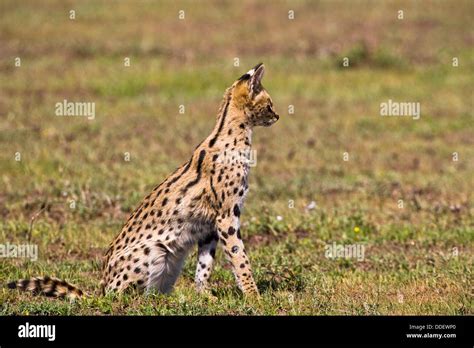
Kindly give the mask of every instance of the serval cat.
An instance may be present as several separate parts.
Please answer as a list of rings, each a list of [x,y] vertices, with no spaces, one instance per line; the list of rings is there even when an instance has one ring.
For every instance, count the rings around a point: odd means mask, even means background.
[[[102,292],[116,291],[121,292],[131,286],[145,291],[156,290],[162,293],[169,293],[178,277],[187,254],[197,241],[198,247],[198,261],[196,269],[195,281],[198,292],[207,292],[217,244],[221,242],[225,254],[231,265],[239,288],[247,295],[258,295],[258,290],[252,274],[250,263],[241,237],[240,218],[242,208],[248,189],[249,166],[248,155],[251,150],[252,129],[256,126],[270,126],[280,119],[274,110],[271,98],[261,83],[265,69],[263,64],[259,64],[232,84],[226,91],[218,115],[216,124],[210,135],[196,148],[191,158],[168,177],[147,196],[132,214],[106,252],[101,284]],[[56,278],[39,277],[11,282],[10,287],[51,296],[75,298],[84,294],[78,288]]]

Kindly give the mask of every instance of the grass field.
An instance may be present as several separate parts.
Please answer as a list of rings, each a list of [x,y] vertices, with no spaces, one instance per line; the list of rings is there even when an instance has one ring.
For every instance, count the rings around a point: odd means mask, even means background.
[[[34,1],[1,1],[0,14],[0,244],[37,244],[38,260],[0,258],[0,283],[28,276],[50,275],[69,280],[87,291],[98,294],[102,254],[140,200],[167,175],[188,159],[196,145],[211,131],[224,88],[261,60],[267,69],[264,81],[282,118],[271,128],[254,130],[253,144],[258,156],[250,177],[250,191],[242,217],[242,232],[262,295],[260,302],[245,299],[236,288],[234,278],[219,249],[211,282],[216,301],[197,295],[193,286],[196,251],[190,256],[172,295],[113,295],[88,297],[74,302],[37,297],[0,288],[0,314],[107,314],[262,315],[473,314],[473,187],[474,128],[473,124],[474,36],[472,1],[389,1],[385,2],[303,1],[216,2],[88,1],[47,1],[40,6]],[[64,100],[96,103],[96,118],[55,116],[55,104]],[[380,116],[380,104],[389,100],[421,103],[421,118]],[[331,244],[364,246],[364,258],[326,258],[325,247]],[[349,67],[343,67],[344,56],[349,58]],[[403,9],[404,19],[397,19],[398,11]],[[288,19],[289,10],[294,10],[294,20]],[[130,67],[124,66],[124,58],[130,58]],[[453,67],[453,56],[459,60],[459,66]],[[75,19],[70,19],[70,10],[75,10]],[[14,66],[18,56],[22,66]]]

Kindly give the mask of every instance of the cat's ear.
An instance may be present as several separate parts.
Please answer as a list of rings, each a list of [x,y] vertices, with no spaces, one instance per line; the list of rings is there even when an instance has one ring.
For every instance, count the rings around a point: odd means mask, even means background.
[[[260,63],[257,65],[241,77],[240,80],[246,80],[248,84],[249,90],[252,97],[256,95],[260,92],[262,88],[261,81],[264,75],[265,69],[263,63]]]
[[[250,73],[251,77],[250,76],[249,86],[250,90],[254,96],[260,92],[262,85],[261,86],[261,81],[263,78],[265,70],[263,63],[260,63],[250,71],[253,73]]]

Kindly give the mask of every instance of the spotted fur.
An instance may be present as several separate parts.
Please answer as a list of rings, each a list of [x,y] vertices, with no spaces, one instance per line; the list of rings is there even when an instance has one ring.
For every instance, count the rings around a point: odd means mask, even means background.
[[[68,298],[73,299],[83,296],[85,294],[75,286],[70,284],[65,281],[59,279],[46,276],[47,277],[36,277],[29,279],[23,279],[15,281],[8,283],[8,288],[13,289],[18,289],[22,291],[27,291],[32,293],[36,295],[42,295],[50,297]]]
[[[156,290],[162,293],[169,293],[179,275],[186,256],[194,245],[198,243],[198,259],[195,282],[198,291],[207,291],[217,245],[219,241],[227,258],[230,262],[238,285],[245,294],[259,294],[252,273],[250,263],[241,237],[240,216],[248,188],[249,164],[245,157],[238,154],[248,154],[251,149],[252,128],[256,126],[269,126],[277,121],[279,117],[274,111],[271,99],[261,83],[264,72],[264,64],[259,64],[236,81],[226,91],[220,108],[215,126],[211,133],[195,150],[191,158],[149,193],[132,214],[106,252],[101,285],[103,293],[114,291],[120,292],[132,287],[147,291]],[[36,284],[34,292],[40,292],[41,282]],[[32,286],[20,286],[24,290],[32,290]]]

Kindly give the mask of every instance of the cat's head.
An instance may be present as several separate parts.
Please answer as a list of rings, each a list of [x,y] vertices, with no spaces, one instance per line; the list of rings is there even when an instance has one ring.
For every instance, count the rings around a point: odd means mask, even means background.
[[[261,82],[264,75],[265,69],[263,63],[260,63],[238,79],[234,84],[233,94],[234,104],[245,112],[248,124],[252,126],[270,126],[276,122],[279,118],[279,115],[274,111],[272,99],[269,94],[263,86]]]

